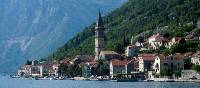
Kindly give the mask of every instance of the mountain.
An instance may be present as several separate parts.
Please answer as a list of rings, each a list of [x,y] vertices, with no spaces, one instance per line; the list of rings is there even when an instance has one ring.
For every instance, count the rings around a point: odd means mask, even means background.
[[[83,30],[85,26],[91,25],[91,22],[95,20],[97,12],[100,10],[102,11],[104,15],[123,4],[127,0],[1,0],[0,7],[0,61],[1,59],[0,66],[0,72],[8,72],[13,71],[26,61],[28,59],[40,58],[47,55],[51,53],[55,50],[60,46],[64,44],[71,38],[79,32]]]
[[[198,0],[129,0],[129,1],[119,8],[113,11],[104,17],[104,21],[106,29],[106,50],[114,50],[118,52],[119,53],[123,53],[124,51],[124,47],[128,45],[132,36],[137,36],[142,33],[146,32],[147,33],[143,36],[147,38],[149,34],[150,36],[157,28],[166,26],[170,27],[164,31],[168,32],[171,35],[175,35],[175,33],[183,33],[186,32],[177,26],[177,24],[185,25],[186,24],[200,19],[200,1]],[[81,32],[74,37],[63,46],[58,49],[57,51],[50,55],[49,55],[47,59],[56,59],[58,60],[63,59],[67,57],[72,57],[79,54],[90,54],[94,55],[94,26],[95,22],[93,24],[89,26],[82,32]]]

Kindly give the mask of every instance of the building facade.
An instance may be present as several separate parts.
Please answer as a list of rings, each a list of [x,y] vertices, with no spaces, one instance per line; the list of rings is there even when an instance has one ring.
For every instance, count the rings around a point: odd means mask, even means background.
[[[165,47],[171,48],[171,46],[179,43],[182,43],[186,40],[184,38],[180,37],[174,37],[168,42],[168,46]]]
[[[150,37],[149,36],[148,42],[152,47],[153,49],[157,49],[161,46],[168,46],[168,44],[169,40],[163,37],[162,36],[160,33],[157,33],[157,34]]]
[[[154,54],[142,54],[138,56],[139,64],[139,71],[142,72],[152,71],[154,69],[152,67],[154,63],[155,58],[156,60],[156,55]]]
[[[110,76],[112,80],[114,78],[118,76],[116,75],[127,74],[131,74],[131,72],[133,72],[135,70],[134,65],[134,60],[120,60],[114,59],[110,61]]]
[[[191,60],[191,64],[192,63],[196,65],[200,65],[200,51],[196,52],[193,56],[192,54]]]
[[[183,70],[184,68],[184,61],[185,57],[181,54],[176,54],[178,55],[163,56],[165,55],[158,55],[155,60],[153,68],[156,74],[161,74],[159,73],[163,70],[169,70],[167,69],[174,70]]]
[[[113,51],[101,51],[99,56],[99,60],[103,60],[110,61],[113,59],[122,59],[122,56],[119,54]]]
[[[22,65],[18,71],[18,75],[21,76],[32,76],[33,77],[37,76],[41,77],[42,75],[42,66],[26,65],[23,65],[23,67]]]
[[[135,45],[130,45],[132,46],[127,46],[126,50],[125,51],[125,55],[128,57],[133,57],[138,55],[139,53],[139,47]]]

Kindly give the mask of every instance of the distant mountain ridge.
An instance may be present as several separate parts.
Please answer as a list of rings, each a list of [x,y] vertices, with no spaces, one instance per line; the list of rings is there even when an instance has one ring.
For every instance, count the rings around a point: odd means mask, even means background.
[[[7,72],[14,71],[20,65],[24,63],[27,59],[36,58],[40,58],[47,55],[52,52],[57,48],[65,43],[77,33],[83,30],[85,26],[89,25],[93,20],[94,22],[97,12],[100,10],[106,14],[115,8],[119,7],[123,3],[127,0],[1,0],[0,7],[0,61],[1,59],[0,66],[0,72]]]

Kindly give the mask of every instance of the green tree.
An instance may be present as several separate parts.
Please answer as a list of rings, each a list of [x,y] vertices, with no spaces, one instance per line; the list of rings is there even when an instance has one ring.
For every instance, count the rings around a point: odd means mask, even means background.
[[[177,70],[174,71],[174,74],[176,78],[182,77],[181,76],[182,74],[181,73],[182,71],[177,69]]]
[[[174,53],[182,53],[186,52],[187,48],[186,49],[185,44],[178,43],[176,44],[171,46],[171,52]],[[183,47],[184,47],[184,48],[183,49]]]
[[[191,58],[186,58],[188,59],[184,59],[184,69],[191,69],[193,65],[191,62]]]
[[[144,42],[144,37],[140,36],[138,37],[138,41],[140,44]]]
[[[200,45],[199,43],[196,49],[198,51],[200,51]]]
[[[66,65],[68,64],[61,64],[58,70],[59,75],[71,77],[80,76],[82,75],[82,67],[78,64]]]
[[[32,63],[32,61],[27,60],[26,65],[31,65]]]
[[[191,67],[193,68],[191,69],[198,71],[196,72],[200,72],[200,65],[195,65]]]
[[[68,65],[64,64],[61,64],[59,67],[58,72],[60,76],[69,76],[69,72],[68,69],[69,68]]]
[[[173,70],[169,69],[162,69],[160,72],[161,77],[167,76],[171,76],[169,77],[173,76],[174,72]]]
[[[102,76],[107,75],[109,75],[109,65],[107,61],[99,60],[96,68],[92,68],[94,69],[93,74],[94,75]]]
[[[171,53],[171,49],[166,48],[166,49],[163,50],[163,54],[166,55],[170,55]]]
[[[126,47],[126,41],[131,39],[132,36],[138,36],[138,34],[143,33],[144,33],[144,37],[147,38],[152,35],[152,32],[155,32],[157,27],[159,27],[168,26],[167,30],[162,31],[167,32],[175,37],[180,36],[185,36],[186,32],[189,32],[193,30],[193,28],[189,26],[183,26],[188,24],[187,23],[195,21],[200,18],[200,13],[199,6],[200,0],[129,0],[128,2],[123,5],[119,8],[113,11],[103,18],[104,24],[105,22],[106,32],[106,42],[105,46],[106,46],[105,50],[114,50],[120,53],[124,52],[124,47]],[[92,25],[88,27],[86,27],[84,31],[78,34],[70,40],[63,46],[58,49],[55,53],[55,57],[53,58],[53,54],[48,57],[50,59],[55,59],[60,60],[65,58],[66,57],[72,57],[78,54],[94,54],[94,35],[95,23],[92,23]],[[177,45],[172,49],[173,53],[183,53],[183,52],[199,50],[199,49],[194,46],[182,45]],[[169,35],[165,35],[165,37],[168,36]]]
[[[167,75],[167,70],[166,69],[162,69],[160,72],[161,77],[163,77]]]

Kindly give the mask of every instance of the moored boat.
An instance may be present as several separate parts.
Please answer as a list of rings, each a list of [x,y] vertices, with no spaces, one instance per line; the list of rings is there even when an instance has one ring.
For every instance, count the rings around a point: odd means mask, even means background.
[[[18,75],[10,75],[11,78],[20,78],[20,76]]]
[[[162,78],[153,78],[155,79],[151,79],[157,82],[175,82],[175,79]]]
[[[115,80],[111,80],[109,81],[116,82],[136,82],[141,81],[143,80],[135,79],[113,79]]]

